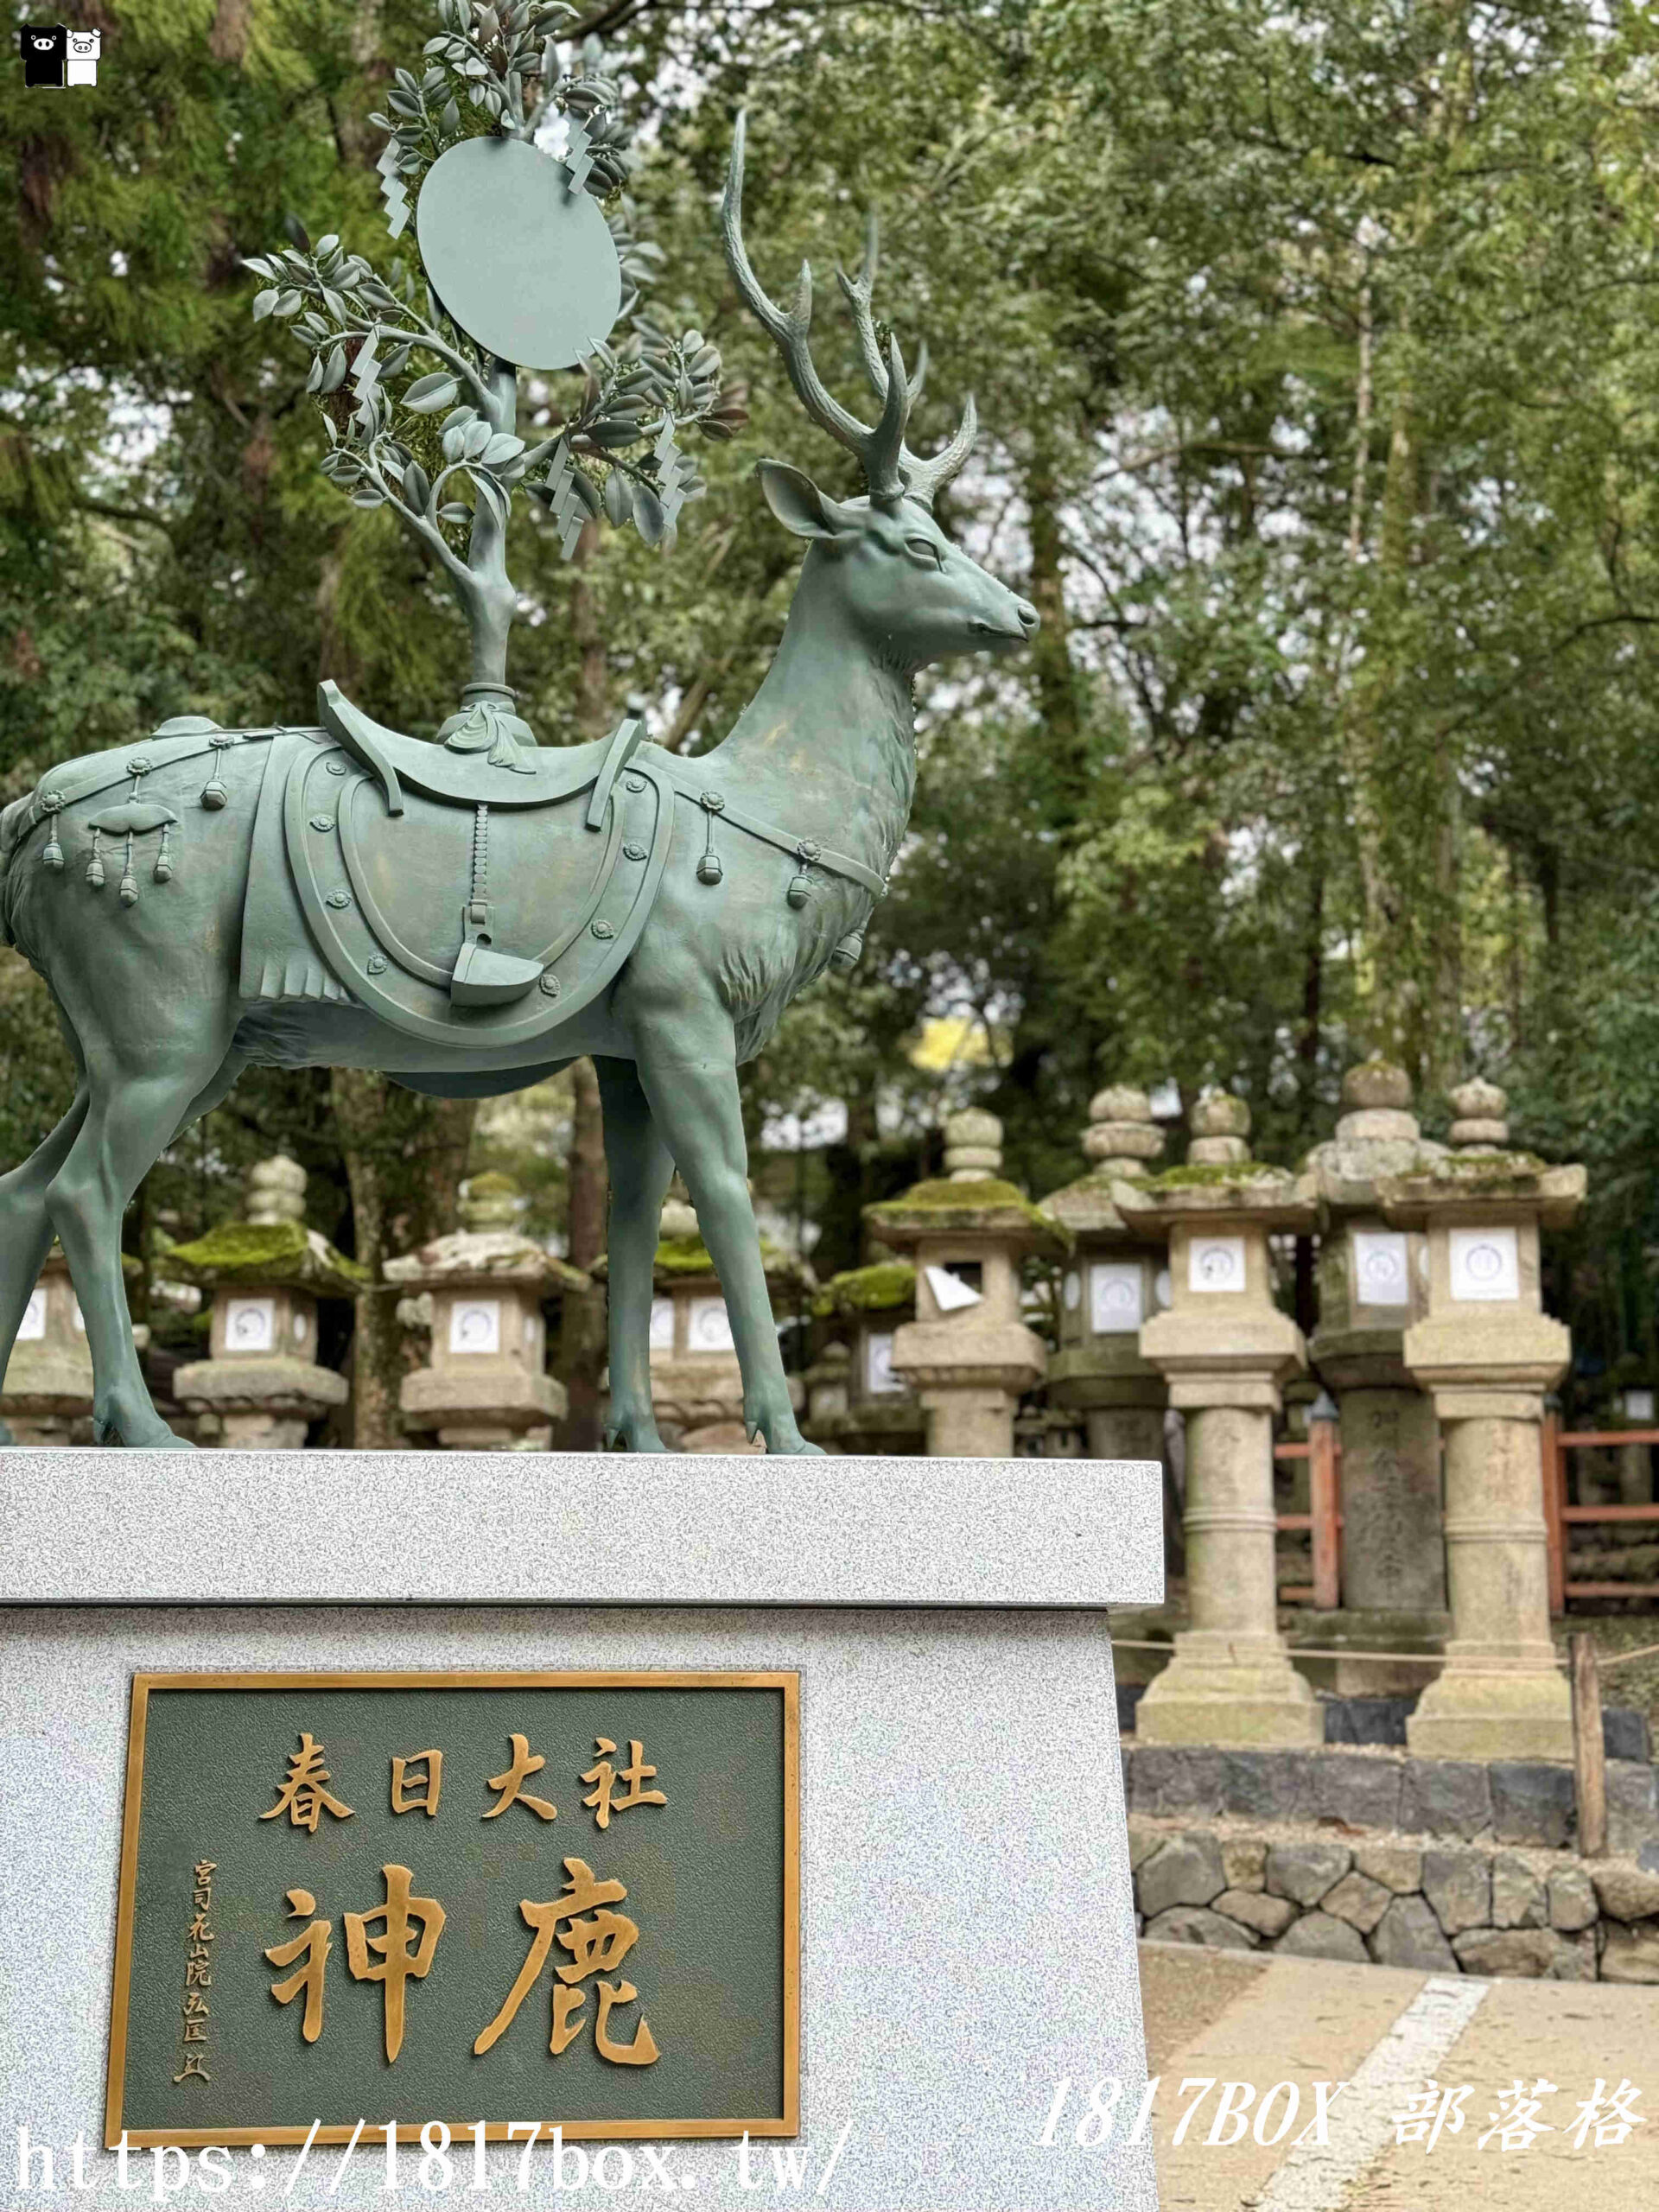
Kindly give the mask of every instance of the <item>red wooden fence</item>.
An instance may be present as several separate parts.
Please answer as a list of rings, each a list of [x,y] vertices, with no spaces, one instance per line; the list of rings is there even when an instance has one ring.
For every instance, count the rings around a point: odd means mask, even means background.
[[[1649,1522],[1659,1529],[1659,1503],[1639,1505],[1568,1505],[1566,1456],[1571,1449],[1605,1447],[1625,1444],[1659,1445],[1659,1427],[1606,1431],[1563,1431],[1557,1411],[1546,1409],[1541,1442],[1551,1612],[1563,1614],[1571,1599],[1622,1597],[1659,1598],[1659,1583],[1568,1580],[1568,1529],[1577,1524]]]
[[[1568,1580],[1568,1529],[1578,1524],[1649,1523],[1659,1532],[1659,1503],[1631,1505],[1572,1505],[1567,1503],[1567,1455],[1571,1450],[1610,1447],[1625,1444],[1659,1445],[1659,1427],[1601,1431],[1563,1431],[1558,1411],[1546,1410],[1541,1440],[1550,1608],[1554,1614],[1564,1614],[1571,1599],[1622,1597],[1659,1599],[1659,1582]],[[1310,1512],[1275,1516],[1277,1531],[1313,1535],[1313,1583],[1287,1586],[1277,1592],[1281,1602],[1311,1604],[1317,1611],[1336,1610],[1339,1604],[1339,1475],[1341,1447],[1338,1427],[1333,1421],[1310,1421],[1307,1441],[1283,1441],[1274,1446],[1276,1462],[1309,1461]]]
[[[1313,1583],[1287,1586],[1277,1593],[1284,1603],[1310,1603],[1319,1611],[1336,1611],[1339,1603],[1339,1533],[1342,1523],[1338,1505],[1338,1480],[1341,1448],[1338,1424],[1333,1420],[1311,1419],[1306,1442],[1287,1441],[1274,1446],[1275,1461],[1309,1460],[1310,1512],[1276,1516],[1276,1529],[1288,1533],[1312,1532]]]

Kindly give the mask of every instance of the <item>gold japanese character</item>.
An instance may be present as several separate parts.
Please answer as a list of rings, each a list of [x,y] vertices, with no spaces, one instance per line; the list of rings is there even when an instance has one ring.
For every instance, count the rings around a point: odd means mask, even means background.
[[[205,1911],[198,1913],[192,1921],[188,1932],[188,1939],[197,1944],[209,1943],[216,1940],[215,1932],[208,1926]]]
[[[194,2052],[187,2056],[185,2065],[181,2073],[172,2079],[175,2086],[187,2078],[199,2078],[211,2082],[213,2077],[207,2071],[202,2062],[205,2053]]]
[[[365,1915],[345,1913],[348,1967],[354,1978],[384,1984],[385,2055],[389,2063],[397,2060],[404,2039],[407,1979],[424,1979],[429,1971],[447,1916],[438,1900],[410,1896],[411,1871],[401,1865],[383,1866],[387,1903]],[[407,1950],[412,1921],[419,1923],[420,1933],[415,1951]],[[366,1934],[369,1923],[385,1921],[385,1932],[376,1936]],[[381,1963],[371,1964],[369,1951],[378,1953]]]
[[[626,1886],[614,1880],[599,1881],[586,1861],[571,1856],[564,1860],[568,1879],[563,1894],[544,1903],[522,1899],[519,1910],[535,1936],[525,1961],[500,2011],[474,2042],[474,2055],[486,2053],[505,2032],[547,1961],[560,1921],[570,1923],[557,1941],[574,1954],[570,1963],[556,1968],[550,2050],[556,2056],[578,2037],[585,2022],[579,2017],[586,1993],[571,1986],[589,1975],[610,1971],[639,1939],[639,1926],[627,1916],[603,1909],[626,1899]],[[636,1999],[633,1986],[623,1980],[613,1986],[601,1981],[595,2044],[601,2055],[615,2063],[648,2065],[659,2055],[648,2024],[642,2018],[632,2045],[613,2044],[607,2031],[612,2006]]]
[[[667,1802],[664,1792],[642,1789],[642,1783],[655,1777],[658,1769],[643,1762],[642,1743],[638,1739],[630,1739],[630,1764],[618,1776],[607,1758],[601,1756],[592,1769],[582,1774],[581,1780],[596,1784],[593,1792],[582,1799],[583,1804],[594,1809],[597,1827],[603,1831],[607,1827],[613,1812],[620,1813],[641,1804],[665,1805]],[[618,1746],[612,1740],[601,1737],[594,1738],[601,1755],[613,1753]],[[614,1785],[619,1779],[629,1785],[626,1796],[613,1797]]]
[[[435,1817],[439,1808],[443,1757],[441,1750],[432,1749],[406,1757],[394,1756],[391,1761],[391,1803],[396,1815],[420,1809]],[[406,1793],[410,1787],[424,1793],[412,1797]],[[410,1776],[409,1769],[425,1769]]]
[[[638,1993],[633,1985],[624,1980],[614,1985],[602,1981],[598,1984],[598,2017],[594,2031],[594,2044],[601,2056],[614,2064],[642,2066],[654,2063],[659,2053],[647,2021],[642,2017],[632,2044],[621,2044],[612,2041],[607,2030],[613,2005],[635,2002]]]
[[[207,1969],[209,1955],[202,1948],[198,1955],[194,1955],[186,1961],[185,1988],[212,1986],[212,1977]]]
[[[329,1922],[315,1918],[302,1932],[284,1944],[266,1948],[264,1955],[272,1965],[284,1968],[304,1956],[304,1964],[287,1980],[272,1986],[270,1995],[282,2005],[289,2005],[303,1988],[306,2000],[302,2022],[302,2037],[308,2044],[316,2041],[322,2029],[325,1967],[333,1945]],[[288,1891],[289,1917],[303,1919],[315,1911],[315,1897],[308,1890],[295,1888]]]
[[[204,1999],[196,1992],[186,1996],[181,2012],[185,2022],[182,2040],[186,2044],[207,2042],[206,2022],[211,2014]]]
[[[211,1876],[216,1872],[216,1863],[203,1861],[196,1864],[194,1870],[194,1880],[198,1886],[210,1884]]]
[[[546,1764],[545,1757],[530,1753],[527,1736],[515,1732],[511,1737],[513,1756],[510,1767],[503,1774],[488,1779],[487,1787],[499,1794],[499,1802],[480,1817],[486,1820],[498,1817],[514,1802],[522,1803],[547,1822],[556,1817],[556,1807],[546,1800],[522,1791],[520,1785],[525,1779],[541,1770]]]
[[[262,1821],[272,1820],[287,1809],[292,1826],[304,1827],[314,1835],[324,1809],[339,1820],[353,1816],[352,1809],[329,1793],[324,1786],[332,1777],[322,1764],[323,1748],[308,1732],[301,1732],[299,1750],[289,1756],[289,1772],[278,1791],[277,1802],[268,1811],[257,1816]]]

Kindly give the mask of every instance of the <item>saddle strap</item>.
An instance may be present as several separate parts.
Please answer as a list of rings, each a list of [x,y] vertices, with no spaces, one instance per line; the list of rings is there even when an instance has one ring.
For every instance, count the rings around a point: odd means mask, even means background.
[[[129,752],[112,750],[92,757],[76,775],[48,769],[16,822],[15,842],[20,845],[40,823],[68,807],[126,784],[136,789],[148,773],[197,758],[211,758],[232,746],[270,741],[286,734],[321,740],[325,733],[315,728],[282,725],[225,731],[202,717],[180,717],[163,724]]]
[[[807,864],[818,866],[859,885],[875,900],[885,897],[887,888],[887,880],[857,861],[825,846],[817,841],[783,830],[730,803],[719,791],[688,779],[696,772],[671,754],[664,754],[657,766],[667,765],[667,773],[681,795],[702,806],[709,813]]]

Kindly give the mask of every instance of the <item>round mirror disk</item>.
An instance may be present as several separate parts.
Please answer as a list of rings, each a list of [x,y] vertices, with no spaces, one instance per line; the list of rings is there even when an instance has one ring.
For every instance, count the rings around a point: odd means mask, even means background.
[[[421,188],[415,216],[419,251],[429,279],[448,315],[479,345],[516,366],[545,370],[568,369],[608,336],[621,304],[621,275],[617,251],[597,200],[583,190],[570,191],[565,168],[524,140],[481,137],[449,147],[429,172]]]

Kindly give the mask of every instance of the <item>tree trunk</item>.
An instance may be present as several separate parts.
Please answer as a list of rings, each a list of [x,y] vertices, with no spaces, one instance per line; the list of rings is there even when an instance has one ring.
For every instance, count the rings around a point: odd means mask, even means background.
[[[572,1064],[573,1121],[568,1182],[567,1255],[574,1265],[589,1269],[606,1247],[608,1193],[599,1085],[592,1061],[585,1058]],[[606,1359],[607,1299],[602,1286],[588,1294],[568,1293],[563,1303],[558,1368],[569,1400],[563,1443],[570,1451],[596,1450],[601,1438],[601,1375]]]
[[[359,1449],[394,1449],[405,1441],[398,1413],[398,1389],[409,1366],[409,1348],[396,1319],[397,1293],[381,1280],[383,1264],[453,1229],[476,1109],[475,1102],[426,1099],[400,1090],[378,1071],[337,1068],[332,1071],[330,1097],[352,1198],[353,1255],[371,1270],[376,1285],[358,1303],[353,1357],[353,1441]]]
[[[1453,1080],[1461,1065],[1461,826],[1457,760],[1407,694],[1415,677],[1415,565],[1431,551],[1418,527],[1433,505],[1426,430],[1410,362],[1414,336],[1408,303],[1396,311],[1389,339],[1392,395],[1374,561],[1360,571],[1365,537],[1365,451],[1372,409],[1372,296],[1369,281],[1360,293],[1360,354],[1355,410],[1358,438],[1349,538],[1352,590],[1365,601],[1357,661],[1340,715],[1343,747],[1351,789],[1363,907],[1363,973],[1370,978],[1361,1020],[1368,1047],[1404,1065],[1419,1085]],[[1436,168],[1455,157],[1472,92],[1466,0],[1440,0],[1446,45],[1424,86],[1425,136],[1436,159],[1394,245],[1403,287],[1441,217]]]
[[[577,1267],[589,1268],[606,1248],[608,1195],[599,1084],[591,1060],[584,1058],[573,1064],[573,1125],[568,1170],[567,1257]],[[601,1377],[606,1359],[607,1297],[597,1285],[590,1294],[567,1294],[563,1306],[557,1370],[568,1393],[569,1408],[563,1439],[564,1448],[574,1451],[597,1449],[602,1437]],[[575,715],[581,734],[587,739],[605,734],[610,721],[608,673],[601,622],[586,569],[598,545],[597,526],[590,522],[582,532],[574,555],[570,623],[580,656]]]
[[[1073,812],[1081,804],[1086,776],[1084,702],[1081,680],[1071,655],[1065,589],[1064,538],[1060,518],[1062,493],[1052,454],[1039,442],[1027,473],[1026,486],[1032,558],[1027,588],[1042,621],[1031,648],[1046,755],[1053,772],[1062,812]]]

